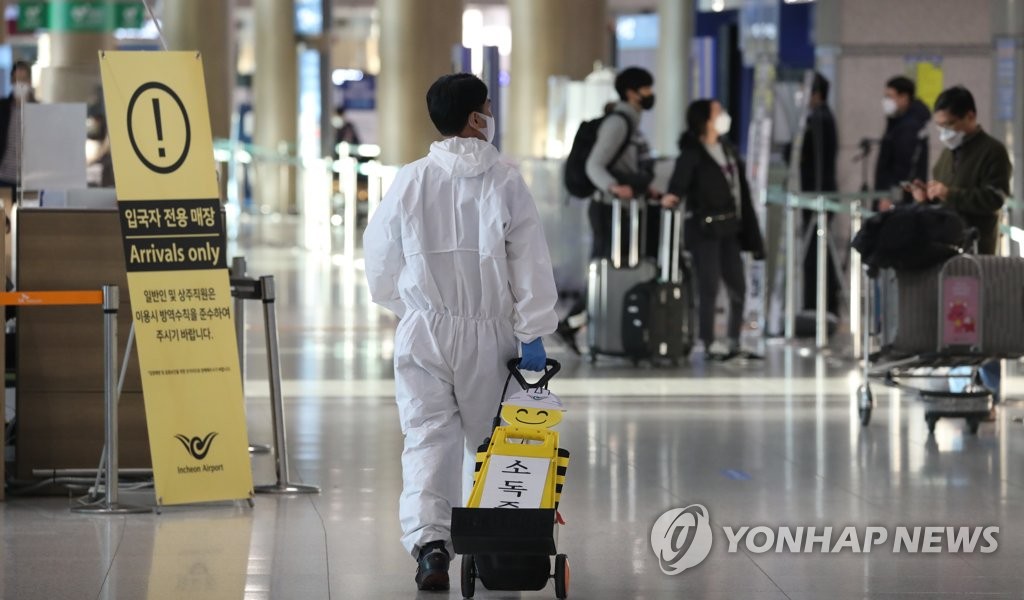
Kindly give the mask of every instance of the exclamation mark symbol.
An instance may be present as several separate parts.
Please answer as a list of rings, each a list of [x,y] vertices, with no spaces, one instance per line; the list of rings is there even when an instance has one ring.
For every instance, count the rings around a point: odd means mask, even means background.
[[[152,100],[156,129],[157,138],[159,142],[164,142],[159,99],[154,97]],[[163,158],[166,156],[166,148],[160,147],[158,151],[160,157]]]

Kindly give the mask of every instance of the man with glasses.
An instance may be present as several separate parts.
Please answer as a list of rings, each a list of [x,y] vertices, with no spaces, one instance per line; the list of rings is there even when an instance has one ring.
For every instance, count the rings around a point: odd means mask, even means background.
[[[999,231],[999,215],[1009,190],[1012,167],[1005,145],[983,131],[978,121],[975,101],[969,90],[961,85],[945,90],[936,100],[933,119],[939,130],[940,141],[945,146],[933,170],[933,179],[926,184],[916,179],[911,185],[911,193],[917,203],[940,203],[957,212],[970,227],[977,229],[979,236],[979,254],[996,254]],[[982,382],[993,394],[994,401],[999,402],[1001,372],[1000,361],[992,361],[983,365],[979,372]]]
[[[969,226],[979,231],[979,254],[996,254],[998,235],[999,215],[1008,192],[1012,168],[1006,148],[1002,143],[986,133],[978,122],[975,102],[971,92],[961,85],[945,90],[936,100],[933,120],[938,128],[940,140],[945,147],[933,169],[933,179],[926,184],[918,179],[913,183],[911,191],[916,202],[940,203],[957,212]]]

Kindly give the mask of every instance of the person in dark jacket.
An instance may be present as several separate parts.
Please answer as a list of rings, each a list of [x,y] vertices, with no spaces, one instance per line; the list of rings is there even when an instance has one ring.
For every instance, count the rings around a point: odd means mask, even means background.
[[[962,86],[956,86],[944,91],[936,100],[933,119],[940,131],[940,140],[945,147],[933,169],[933,179],[925,185],[920,179],[913,182],[911,189],[915,201],[921,203],[938,203],[956,211],[970,227],[975,228],[980,236],[978,250],[980,254],[996,255],[998,242],[1000,213],[1009,192],[1012,167],[1006,147],[984,131],[978,122],[976,105],[972,93]],[[998,402],[1001,388],[1001,362],[997,360],[982,365],[979,374],[985,386],[993,392],[994,401]]]
[[[0,187],[6,187],[15,190],[19,182],[21,158],[20,156],[22,144],[21,136],[22,108],[26,102],[35,102],[31,84],[31,67],[28,63],[20,61],[13,65],[11,75],[12,93],[6,98],[0,99]]]
[[[809,105],[810,109],[805,130],[800,160],[801,192],[838,192],[837,171],[838,135],[834,116],[828,104],[830,82],[819,73],[815,73]],[[817,307],[817,245],[811,242],[804,260],[803,295],[805,309],[812,310]],[[838,314],[840,282],[830,259],[826,283],[828,312],[834,315]],[[817,228],[816,213],[807,209],[803,213],[803,230],[805,234],[809,228]]]
[[[881,140],[875,172],[875,191],[892,193],[891,197],[880,201],[878,209],[887,210],[897,203],[908,203],[913,201],[911,194],[900,187],[904,182],[927,178],[928,166],[928,125],[931,118],[930,110],[916,95],[916,86],[908,77],[898,76],[887,81],[882,104],[887,119],[885,132]]]
[[[699,335],[704,344],[706,358],[727,360],[740,354],[739,340],[746,294],[746,277],[741,252],[750,252],[759,260],[764,258],[764,244],[752,201],[744,165],[736,151],[723,136],[731,129],[731,118],[717,101],[705,99],[692,102],[687,111],[687,129],[679,142],[681,154],[677,160],[663,204],[667,206],[682,201],[685,209],[684,236],[686,246],[693,256],[699,295]],[[722,282],[726,287],[729,299],[727,339],[724,345],[714,343],[714,323],[717,295]]]

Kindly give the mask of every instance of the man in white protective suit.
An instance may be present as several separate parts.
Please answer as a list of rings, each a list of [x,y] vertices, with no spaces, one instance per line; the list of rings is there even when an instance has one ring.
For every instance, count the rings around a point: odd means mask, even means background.
[[[490,432],[507,372],[505,364],[521,350],[520,368],[531,371],[544,370],[546,358],[541,336],[553,333],[558,323],[554,308],[557,297],[548,249],[534,200],[518,170],[506,163],[492,143],[495,127],[486,85],[472,74],[444,75],[431,86],[426,98],[430,118],[445,140],[433,143],[427,157],[401,168],[364,234],[366,275],[373,301],[399,316],[394,353],[397,404],[405,443],[402,457],[403,483],[399,509],[404,545],[417,561],[416,583],[420,590],[449,590],[448,566],[453,553],[450,537],[452,507],[462,506],[471,482],[476,450]]]

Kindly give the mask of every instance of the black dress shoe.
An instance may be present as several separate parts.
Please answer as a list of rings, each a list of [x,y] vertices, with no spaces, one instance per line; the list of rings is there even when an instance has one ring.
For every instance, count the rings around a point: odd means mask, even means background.
[[[418,589],[422,591],[448,591],[450,586],[448,569],[449,571],[450,558],[444,542],[437,541],[429,543],[423,546],[420,551],[415,579]]]
[[[566,320],[563,320],[558,322],[556,333],[562,341],[571,351],[577,355],[582,355],[576,341],[576,336],[579,330],[580,329],[571,327]]]

